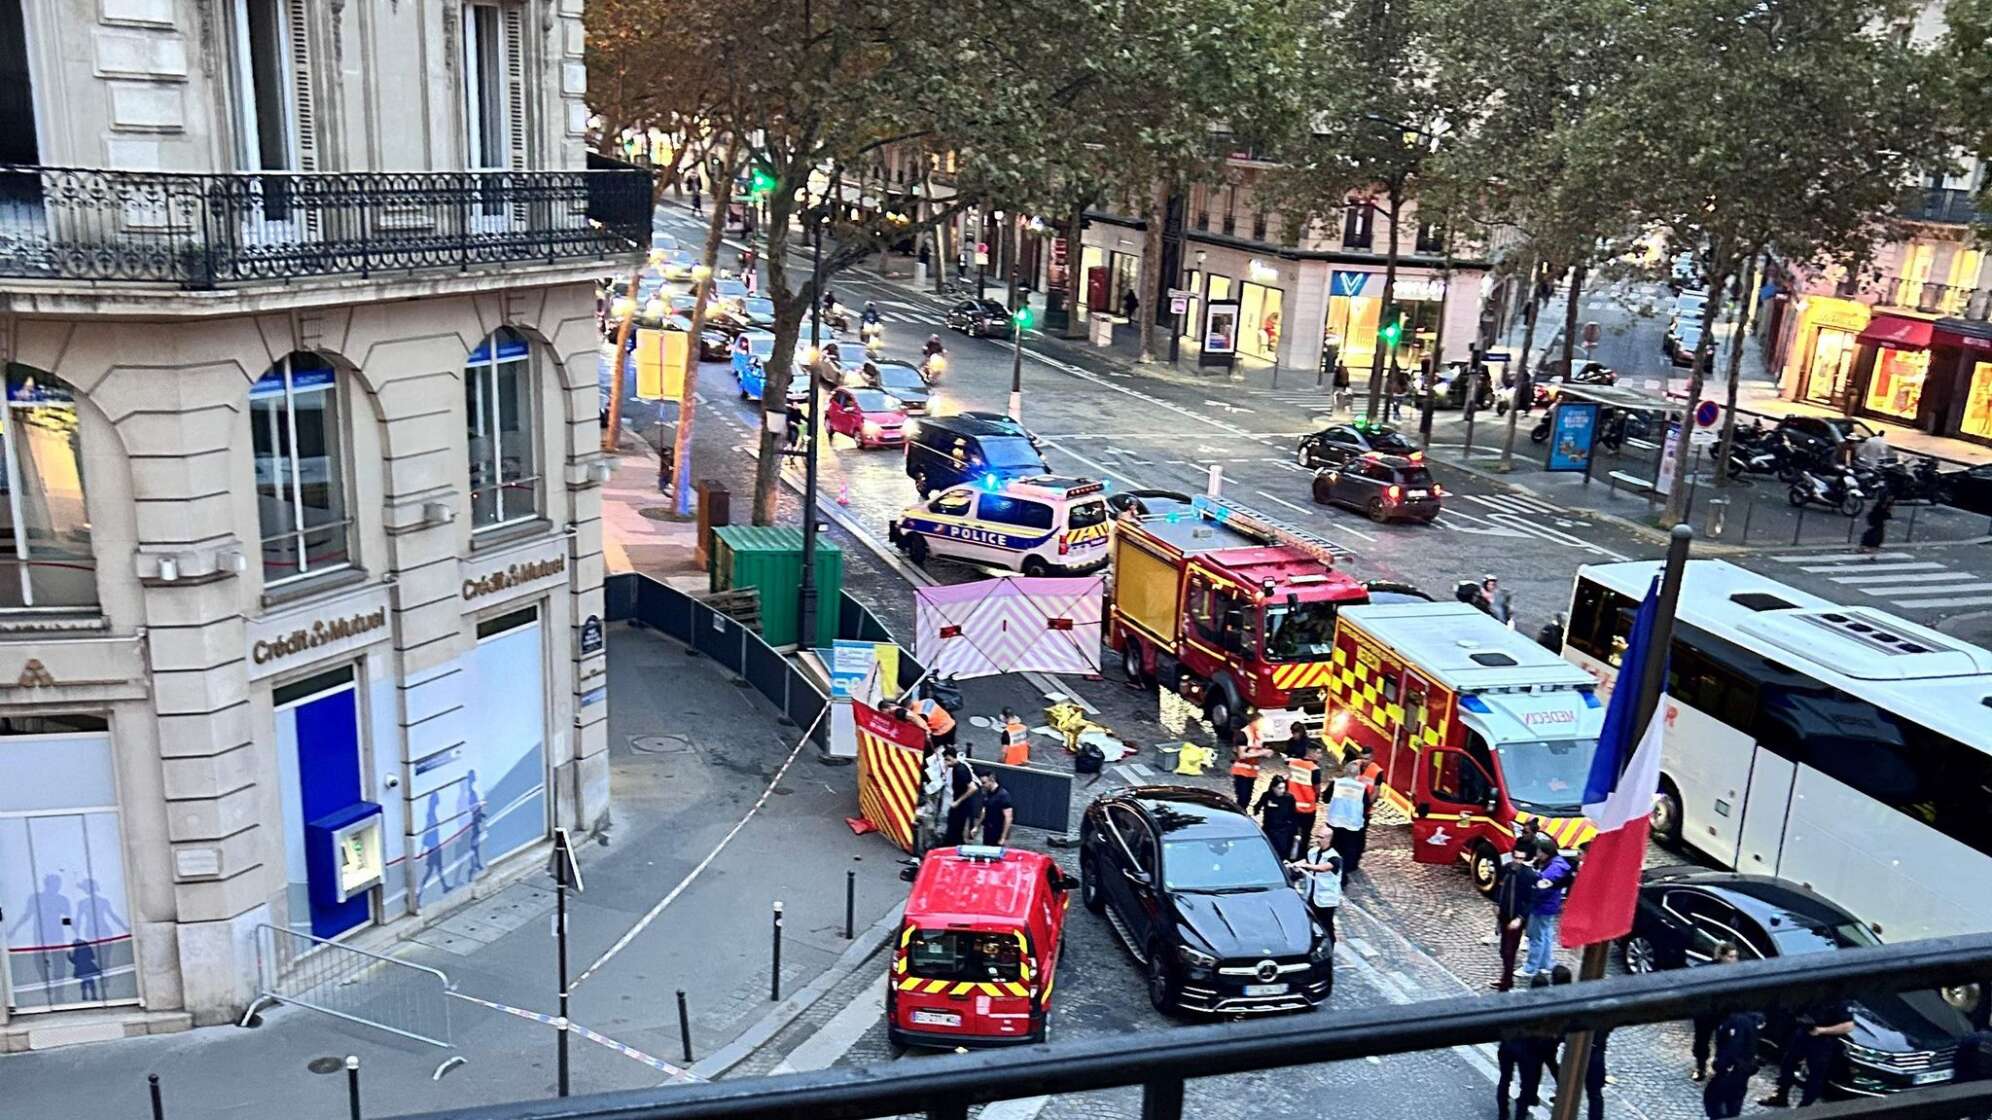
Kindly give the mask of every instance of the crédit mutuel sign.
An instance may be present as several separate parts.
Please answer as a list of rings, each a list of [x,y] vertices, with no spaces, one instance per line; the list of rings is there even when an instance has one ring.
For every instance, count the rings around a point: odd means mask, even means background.
[[[566,555],[562,553],[540,559],[515,562],[480,576],[464,579],[461,586],[462,599],[471,601],[493,594],[510,590],[563,574],[566,570]]]
[[[387,624],[387,608],[382,606],[369,611],[316,620],[285,633],[251,642],[251,658],[256,665],[264,665],[277,660],[345,641],[384,628]]]

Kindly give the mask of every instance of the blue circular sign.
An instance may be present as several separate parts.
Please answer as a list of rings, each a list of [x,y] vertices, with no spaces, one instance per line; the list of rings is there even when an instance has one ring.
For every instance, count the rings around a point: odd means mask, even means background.
[[[1720,414],[1720,407],[1715,401],[1705,400],[1699,403],[1695,413],[1696,421],[1699,427],[1709,427],[1715,424]]]

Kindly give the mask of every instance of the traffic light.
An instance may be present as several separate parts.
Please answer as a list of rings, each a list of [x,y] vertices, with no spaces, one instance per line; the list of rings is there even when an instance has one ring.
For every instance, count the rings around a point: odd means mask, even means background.
[[[1379,338],[1388,347],[1395,348],[1399,343],[1403,333],[1402,311],[1396,304],[1386,306],[1380,319]]]
[[[750,175],[749,194],[750,198],[759,200],[767,196],[772,190],[774,186],[774,178],[770,172],[761,168],[755,168]]]
[[[1031,309],[1027,304],[1014,309],[1012,316],[1013,322],[1019,330],[1028,330],[1032,325],[1035,318]]]

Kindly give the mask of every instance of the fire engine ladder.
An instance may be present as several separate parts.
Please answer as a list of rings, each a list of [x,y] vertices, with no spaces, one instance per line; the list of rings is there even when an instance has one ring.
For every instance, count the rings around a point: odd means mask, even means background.
[[[1293,547],[1332,567],[1353,559],[1353,553],[1325,536],[1222,498],[1201,495],[1194,498],[1192,506],[1201,515],[1272,544]]]

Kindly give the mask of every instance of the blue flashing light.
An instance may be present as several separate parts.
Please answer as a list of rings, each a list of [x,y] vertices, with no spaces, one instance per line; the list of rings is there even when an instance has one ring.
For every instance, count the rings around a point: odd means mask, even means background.
[[[1602,702],[1597,696],[1594,690],[1588,688],[1581,690],[1581,694],[1588,709],[1596,709],[1602,706]]]
[[[1469,695],[1459,698],[1459,706],[1468,711],[1480,714],[1489,714],[1491,710],[1484,700],[1476,696]]]
[[[983,476],[982,482],[985,489],[993,492],[1000,488],[1000,481],[998,476],[993,473],[988,473]]]

